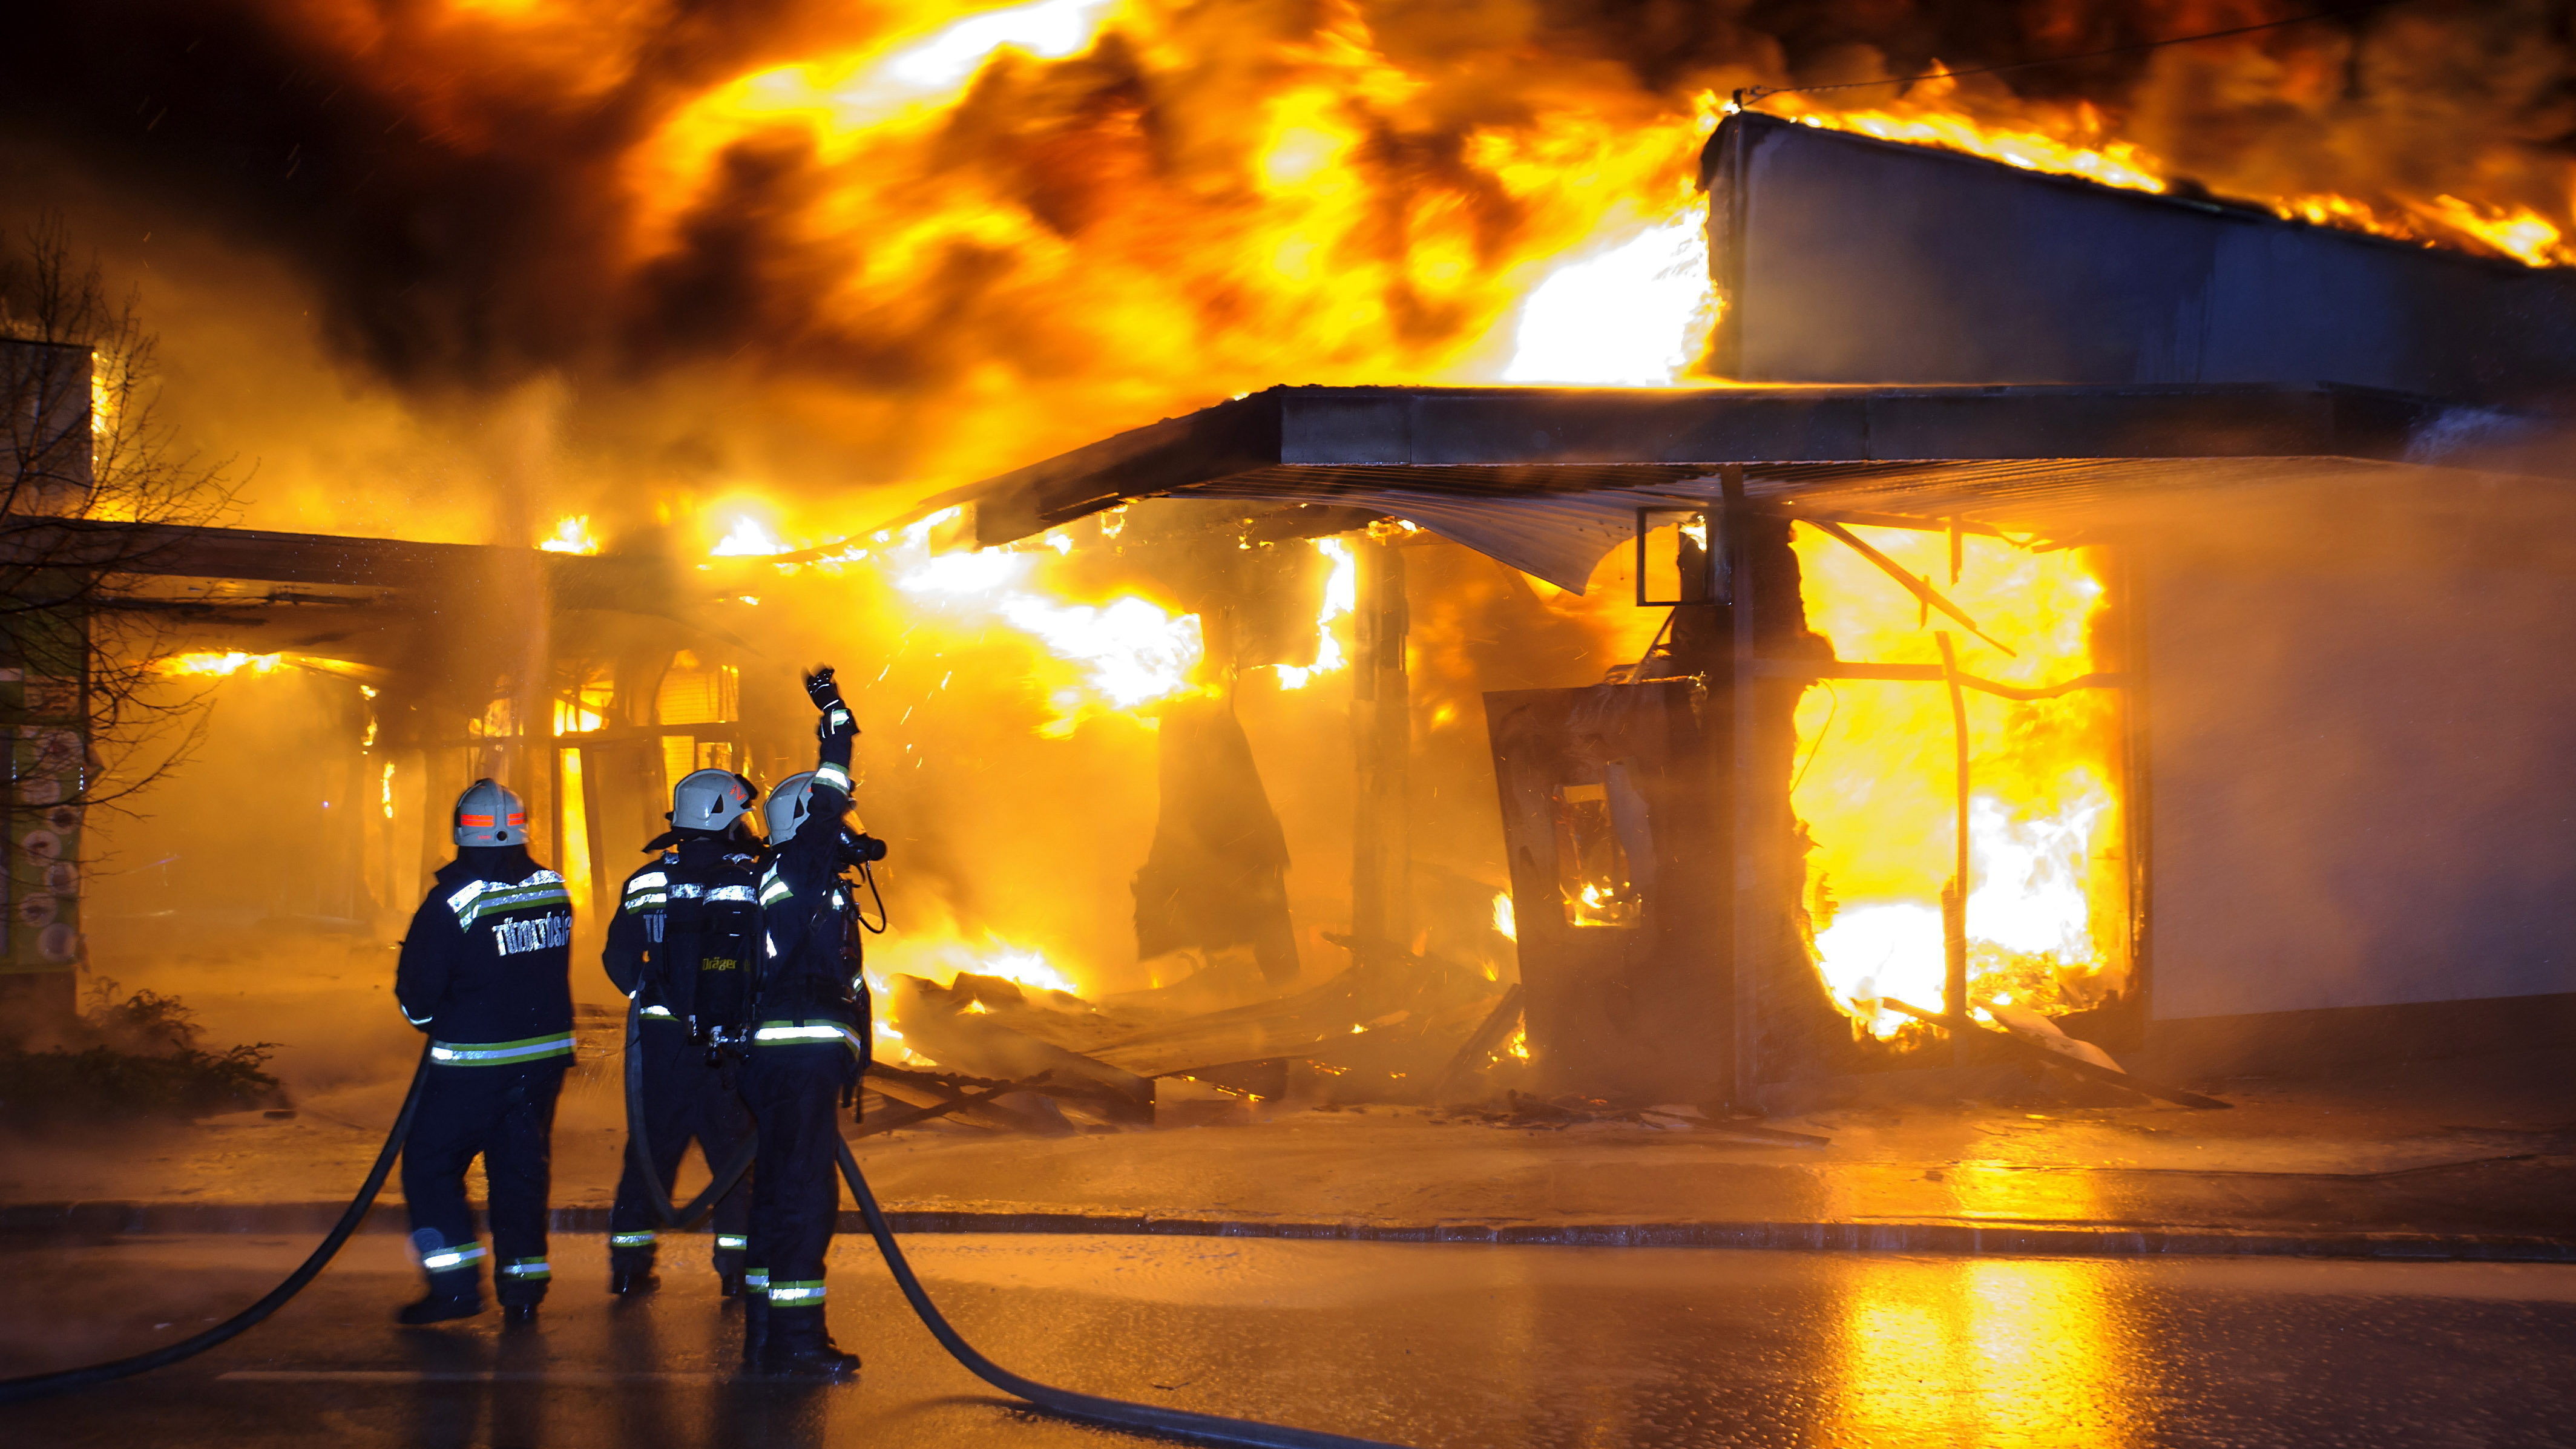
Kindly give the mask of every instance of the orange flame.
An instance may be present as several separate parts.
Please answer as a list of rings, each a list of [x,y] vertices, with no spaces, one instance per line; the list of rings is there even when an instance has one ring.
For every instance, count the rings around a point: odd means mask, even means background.
[[[1334,537],[1315,540],[1316,550],[1332,562],[1317,620],[1318,646],[1315,661],[1311,666],[1274,665],[1274,671],[1282,689],[1299,690],[1315,679],[1340,671],[1347,663],[1337,627],[1356,607],[1357,557],[1348,542]]]
[[[2117,762],[2119,702],[2111,691],[2085,690],[2025,703],[1968,691],[1971,883],[1966,912],[1972,998],[2009,998],[2051,1013],[2096,1005],[2125,979],[2128,910]],[[1792,800],[1816,847],[1808,858],[1808,906],[1821,973],[1836,1004],[1876,1035],[1893,1035],[1906,1019],[1877,1005],[1886,996],[1937,1010],[1946,971],[1940,893],[1955,864],[1954,728],[1946,689],[1938,683],[1835,680],[1807,691],[1798,709],[1799,767]],[[2082,549],[2032,553],[1995,538],[1963,538],[1959,579],[1946,583],[1948,539],[1943,534],[1870,528],[1869,542],[1919,577],[1927,578],[2018,654],[1963,639],[1962,671],[2018,685],[2050,685],[2096,671],[2091,629],[2104,593]],[[1916,599],[1838,540],[1801,528],[1795,541],[1811,627],[1833,641],[1838,659],[1937,665],[1938,647]]]
[[[955,510],[944,510],[907,528],[884,553],[893,584],[924,612],[996,620],[1033,639],[1070,670],[1057,669],[1049,697],[1056,714],[1039,732],[1052,739],[1070,735],[1084,720],[1101,714],[1129,712],[1195,691],[1192,676],[1204,651],[1198,616],[1175,612],[1131,592],[1096,604],[1070,603],[1046,591],[1040,573],[1043,541],[1033,548],[991,548],[937,552],[931,547],[932,532],[955,517]]]
[[[591,518],[587,515],[565,517],[559,520],[554,533],[537,545],[543,551],[583,555],[594,555],[600,552],[600,543],[591,528]]]
[[[174,655],[159,661],[155,667],[160,674],[173,677],[228,677],[245,672],[256,675],[273,673],[284,665],[285,656],[277,653],[255,654],[238,651],[202,651]]]

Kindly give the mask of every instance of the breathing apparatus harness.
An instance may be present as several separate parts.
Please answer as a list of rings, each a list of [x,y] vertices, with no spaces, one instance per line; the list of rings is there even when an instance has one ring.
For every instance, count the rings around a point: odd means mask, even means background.
[[[725,838],[680,839],[665,870],[659,931],[641,976],[658,1003],[685,1024],[693,1042],[705,1048],[710,1066],[729,1056],[738,1059],[752,1011],[763,944],[762,914],[757,895],[757,857],[744,842]]]

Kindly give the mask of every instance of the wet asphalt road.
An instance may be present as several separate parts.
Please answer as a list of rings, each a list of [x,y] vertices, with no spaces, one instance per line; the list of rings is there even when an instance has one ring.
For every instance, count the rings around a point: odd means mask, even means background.
[[[1071,1388],[1425,1446],[1810,1445],[2564,1445],[2576,1442],[2576,1268],[2499,1265],[1945,1259],[1684,1250],[1368,1245],[1201,1239],[918,1236],[915,1262],[966,1335],[1007,1366]],[[945,1358],[910,1316],[864,1241],[841,1241],[832,1273],[836,1332],[868,1359],[861,1382],[828,1389],[733,1380],[734,1318],[718,1306],[697,1240],[665,1254],[665,1291],[634,1303],[606,1299],[600,1238],[557,1239],[555,1291],[537,1332],[502,1335],[494,1315],[435,1330],[397,1330],[386,1314],[416,1290],[398,1238],[372,1235],[263,1329],[187,1364],[85,1395],[0,1410],[0,1441],[12,1446],[275,1445],[426,1449],[977,1446],[1014,1449],[1149,1442],[1015,1410]],[[0,1372],[21,1373],[109,1356],[178,1337],[246,1302],[291,1267],[308,1244],[212,1237],[0,1250]]]

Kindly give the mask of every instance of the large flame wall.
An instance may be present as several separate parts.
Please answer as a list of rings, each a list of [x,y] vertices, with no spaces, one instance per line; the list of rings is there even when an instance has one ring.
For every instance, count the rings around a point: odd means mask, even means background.
[[[1964,693],[1969,749],[1970,888],[1966,908],[1971,997],[2056,1013],[2102,1006],[2124,986],[2130,934],[2128,847],[2123,813],[2122,704],[2118,691],[2087,689],[2025,703],[1970,689]],[[1875,1034],[1892,1035],[1905,1019],[1878,1006],[1881,997],[1939,1010],[1945,964],[1941,895],[1956,863],[1956,737],[1948,690],[1941,682],[1823,681],[1800,701],[1793,807],[1812,841],[1804,894],[1822,972],[1835,1003]],[[1894,529],[1854,530],[1904,570],[1930,581],[2011,653],[1925,611],[1918,599],[1852,547],[1804,525],[1795,537],[1810,627],[1830,640],[1843,661],[1940,665],[1936,626],[1950,632],[1961,672],[2023,687],[2056,685],[2099,670],[2105,561],[2080,548],[2036,553],[1995,537],[1961,537],[1957,580],[1950,579],[1947,534]]]

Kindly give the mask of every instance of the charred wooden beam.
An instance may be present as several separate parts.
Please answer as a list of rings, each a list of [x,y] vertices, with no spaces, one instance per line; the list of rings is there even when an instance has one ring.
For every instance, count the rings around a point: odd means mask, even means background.
[[[1117,1120],[1150,1123],[1153,1119],[1154,1090],[1151,1079],[1109,1065],[1098,1059],[1014,1029],[986,1013],[972,1012],[951,1001],[943,989],[913,977],[899,977],[895,984],[900,996],[897,1011],[908,1044],[932,1060],[996,1080],[1024,1080],[1045,1074],[1058,1082],[1081,1083],[1105,1090],[1100,1099],[1105,1115]]]
[[[1493,1009],[1460,1046],[1433,1085],[1432,1098],[1434,1102],[1442,1101],[1453,1084],[1475,1070],[1490,1053],[1500,1046],[1513,1027],[1520,1022],[1524,1007],[1524,988],[1516,981],[1497,1001]]]
[[[666,608],[678,577],[670,560],[548,553],[537,549],[79,519],[21,518],[0,525],[0,563],[102,568],[126,574],[419,590],[466,586],[510,573],[535,572],[553,591],[558,608]]]
[[[1116,1092],[1097,1084],[1056,1081],[1047,1073],[1021,1080],[988,1078],[956,1073],[918,1071],[871,1062],[865,1075],[882,1081],[940,1094],[956,1093],[976,1089],[993,1089],[998,1093],[1023,1092],[1070,1100],[1121,1101]]]
[[[845,1136],[860,1137],[890,1132],[939,1118],[969,1108],[979,1108],[1016,1117],[989,1100],[1016,1089],[1009,1084],[972,1094],[958,1092],[932,1104],[908,1106],[905,1110],[864,1122]]]

